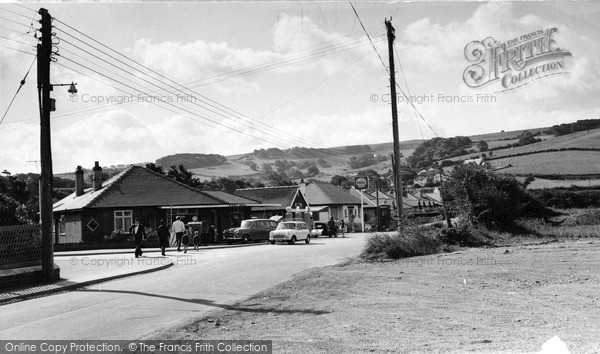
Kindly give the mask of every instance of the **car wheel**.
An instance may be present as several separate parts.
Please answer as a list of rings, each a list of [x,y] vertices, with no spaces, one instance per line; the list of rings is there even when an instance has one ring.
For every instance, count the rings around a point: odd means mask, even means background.
[[[228,244],[226,245],[231,245],[233,242],[229,240],[225,242]]]
[[[290,239],[290,244],[293,244],[291,245],[295,244],[296,240],[296,237],[294,236],[293,235],[291,241]]]
[[[306,240],[305,238],[305,243],[308,244],[310,243],[310,235],[307,235]]]
[[[275,241],[270,241],[270,242],[273,246],[275,243]]]
[[[246,244],[246,243],[250,242],[251,239],[250,239],[249,235],[244,235],[242,239],[242,243]]]

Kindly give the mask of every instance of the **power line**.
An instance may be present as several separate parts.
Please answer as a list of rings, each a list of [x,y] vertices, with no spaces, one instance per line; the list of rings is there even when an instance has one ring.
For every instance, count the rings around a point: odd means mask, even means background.
[[[389,71],[384,62],[381,56],[375,46],[370,36],[364,26],[361,19],[352,3],[349,0],[349,3],[351,6],[355,14],[357,19],[358,19],[360,24],[363,29],[363,30],[369,39],[373,48],[374,49],[382,64],[386,71],[389,73]]]
[[[28,33],[21,33],[23,34],[16,35],[12,37],[0,36],[0,38],[4,38],[4,40],[2,41],[0,41],[0,43],[2,43],[6,41],[11,41],[16,43],[23,44],[28,46],[32,46],[36,45],[33,43],[29,43],[17,40],[14,38],[16,38],[24,35]]]
[[[212,109],[194,102],[191,102],[204,109],[221,116],[224,118],[233,118],[228,115],[218,112],[227,112],[211,103],[202,102],[213,108],[217,109],[218,111]],[[90,55],[111,65],[131,75],[131,74],[122,68],[103,59],[95,55],[64,39],[63,41],[85,52]],[[102,51],[95,47],[87,44],[96,50],[121,63],[139,72],[136,68]],[[171,92],[154,83],[142,78],[137,78],[157,87],[162,90],[163,90],[172,94]],[[110,49],[118,54],[139,65],[146,68],[145,66],[142,65],[129,58],[102,44],[104,46]],[[228,108],[194,91],[191,91],[202,97],[209,101],[214,102],[218,105],[223,107]],[[165,83],[144,73],[143,74],[160,83],[165,85]],[[244,124],[243,120],[239,120],[241,124],[253,129],[256,127]],[[86,43],[77,38],[67,33],[63,30],[60,30],[64,33],[84,43]],[[171,85],[167,84],[166,85],[180,92],[184,92]],[[156,72],[149,68],[147,69],[153,72],[162,77],[164,76]],[[183,87],[183,86],[165,77],[166,79],[171,81],[180,86]],[[95,40],[88,36],[91,39],[101,44],[101,43]],[[261,125],[263,123],[257,122]],[[268,129],[270,127],[264,126]],[[228,109],[232,111],[232,109]]]
[[[411,94],[403,68],[397,49],[394,42],[394,49],[401,71],[402,75],[406,88],[407,91],[410,97]],[[419,129],[422,140],[425,140],[421,127],[416,111],[412,111],[414,112],[417,124],[417,125]]]
[[[396,83],[396,87],[398,88],[405,98],[407,102],[411,105],[414,111],[425,123],[434,134],[438,137],[440,137],[439,136],[427,121],[422,115],[416,107],[413,102],[406,94],[398,84],[399,83]],[[394,49],[396,53],[396,56],[399,58],[396,48],[394,44]],[[405,78],[403,70],[401,66],[402,73],[404,77]],[[406,82],[406,78],[405,81],[408,91],[408,85]],[[410,91],[409,94],[410,96]],[[395,99],[397,98],[392,98]],[[420,125],[419,128],[420,130]]]
[[[160,102],[173,107],[180,110],[198,117],[201,119],[209,122],[215,124],[215,127],[221,127],[224,129],[228,129],[236,131],[240,133],[262,141],[267,141],[275,145],[283,146],[276,142],[270,141],[266,139],[252,135],[247,132],[237,129],[233,127],[226,126],[208,117],[203,116],[196,113],[175,105],[169,102]],[[66,57],[62,56],[62,58],[93,72],[97,74],[105,77],[122,85],[132,89],[137,92],[141,93],[145,96],[149,97],[150,95],[146,92],[119,81],[115,79],[109,77],[99,72],[73,60]],[[156,105],[162,107],[152,100],[151,99],[151,103]],[[199,122],[201,121],[188,117],[188,118]],[[173,112],[179,114],[181,112]]]
[[[29,52],[14,48],[4,45],[0,44],[0,48],[1,47],[9,49],[20,52],[26,54],[30,55],[34,55],[35,57],[35,54],[30,52]]]
[[[25,27],[30,28],[30,25],[27,25],[10,19],[0,16],[0,20],[1,19],[17,24]]]
[[[132,62],[150,71],[159,76],[164,78],[189,91],[211,102],[211,103],[204,102],[210,106],[223,112],[226,112],[212,103],[214,103],[238,115],[237,118],[250,120],[262,125],[262,123],[257,121],[238,112],[190,89],[149,68],[126,56],[94,39],[75,29],[61,21],[57,20],[59,22],[88,38],[96,42]],[[296,138],[291,135],[266,125],[262,127],[278,134],[288,135],[289,137]],[[137,71],[137,69],[119,60],[90,45],[90,46],[104,54]],[[247,74],[253,71],[257,72],[265,70],[265,67],[241,73],[243,74]],[[80,41],[82,41],[63,30],[60,31]],[[222,114],[214,111],[203,106],[203,108],[222,116]],[[242,76],[238,72],[235,77]],[[167,84],[167,86],[177,89],[171,85]],[[157,78],[151,78],[158,81],[160,81]],[[161,84],[165,84],[162,81]]]
[[[15,94],[9,104],[3,116],[0,120],[0,125],[1,125],[10,109],[17,95],[18,94],[25,83],[25,81],[31,69],[37,58],[38,57],[35,57],[30,66],[19,86]]]
[[[29,20],[30,19],[29,17],[17,12],[4,8],[3,11],[6,11],[11,13],[25,18]]]
[[[33,12],[37,14],[37,11],[33,9],[29,8],[18,3],[12,3],[12,4],[22,8],[25,9],[26,9]]]

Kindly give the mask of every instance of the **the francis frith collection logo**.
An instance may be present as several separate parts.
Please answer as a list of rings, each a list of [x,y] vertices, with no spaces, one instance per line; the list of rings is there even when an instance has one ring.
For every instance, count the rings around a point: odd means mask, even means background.
[[[465,46],[464,54],[466,59],[473,64],[467,67],[463,74],[464,82],[469,86],[475,88],[497,82],[501,87],[500,91],[511,90],[523,86],[543,77],[566,73],[564,57],[571,56],[571,53],[557,46],[552,36],[558,31],[556,27],[528,33],[502,43],[490,37],[480,41],[473,41]]]

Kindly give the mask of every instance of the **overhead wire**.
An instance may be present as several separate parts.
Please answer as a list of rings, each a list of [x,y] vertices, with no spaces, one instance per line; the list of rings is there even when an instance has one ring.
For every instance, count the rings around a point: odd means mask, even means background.
[[[33,12],[37,14],[37,11],[33,9],[29,8],[18,3],[10,3],[14,5],[15,5],[24,9],[26,9]]]
[[[0,47],[6,48],[9,49],[20,52],[26,54],[30,55],[34,55],[35,56],[36,54],[22,50],[14,48],[1,44],[0,43]]]
[[[377,49],[374,44],[371,38],[362,22],[359,15],[351,1],[349,1],[349,3],[353,10],[355,15],[359,22],[363,30],[369,39],[370,42],[373,48],[381,62],[386,71],[389,73],[389,71]]]
[[[203,108],[204,109],[221,116],[225,118],[231,118],[231,117],[220,112],[227,112],[213,104],[204,102],[204,104],[209,105],[212,109],[193,102],[195,104]],[[90,55],[91,55],[121,70],[125,70],[118,66],[111,63],[91,53],[68,41],[64,40],[67,43],[74,46]],[[95,47],[91,46],[98,51],[119,62],[139,72],[136,68],[110,55],[103,52]],[[173,94],[173,93],[152,82],[142,78],[137,77],[139,79],[153,85],[170,93]],[[145,75],[159,82],[164,85],[165,83],[159,80],[148,75]],[[242,125],[245,125],[250,128],[256,128],[252,125],[244,124],[242,120]],[[179,91],[184,92],[169,84],[166,85]],[[149,68],[147,69],[152,71],[158,75],[165,77]],[[199,95],[204,98],[213,102],[215,102],[209,99],[204,96],[197,93]],[[75,37],[69,34],[72,38],[77,38]],[[136,62],[139,66],[144,66],[142,65]],[[216,111],[212,108],[218,109],[218,111]],[[134,61],[132,60],[128,58],[129,60]],[[179,85],[183,87],[182,85],[178,84]],[[128,57],[123,56],[126,58]],[[192,92],[196,93],[195,91]]]
[[[221,127],[224,129],[229,129],[234,130],[244,135],[247,135],[256,139],[263,140],[267,141],[276,145],[283,146],[276,142],[269,141],[261,137],[258,137],[233,127],[226,126],[216,121],[212,118],[207,117],[175,105],[169,102],[164,101],[160,101],[160,102],[185,112],[193,115],[203,120],[211,123],[215,125],[216,128]],[[84,68],[118,83],[122,85],[132,89],[137,92],[142,93],[145,97],[150,97],[151,95],[144,91],[105,75],[85,65],[68,58],[68,57],[60,56],[64,59]],[[149,103],[162,107],[162,106],[152,100]],[[201,121],[188,117],[193,120],[200,122]]]
[[[4,8],[3,7],[2,11],[6,11],[11,13],[25,18],[29,20],[30,18],[27,16],[17,12]]]
[[[4,16],[0,16],[0,19],[2,19],[9,22],[20,25],[25,27],[30,28],[30,25],[27,25],[17,21],[3,17]]]
[[[198,95],[211,102],[212,103],[205,103],[216,109],[221,109],[211,104],[213,103],[224,108],[229,111],[234,113],[238,115],[240,119],[245,119],[257,122],[257,123],[261,124],[261,123],[234,110],[215,101],[188,88],[149,68],[109,47],[94,39],[75,29],[75,31],[92,40],[98,43],[104,47],[110,50],[144,68],[150,71],[159,76],[164,78],[189,91]],[[268,126],[265,126],[267,130],[275,132],[279,134],[284,133]],[[264,68],[254,69],[252,71],[256,72],[264,70]],[[72,27],[59,20],[56,21],[59,22],[70,28]],[[138,70],[129,65],[117,59],[120,62],[136,70]],[[240,72],[235,74],[236,78],[237,77],[241,76]],[[247,72],[241,74],[247,74]],[[173,86],[169,85],[169,86],[173,88]],[[70,37],[71,35],[67,33]],[[154,79],[158,81],[155,77]]]
[[[26,82],[26,79],[31,69],[37,58],[38,57],[35,57],[26,73],[24,77],[20,82],[20,84],[15,94],[9,104],[5,112],[0,120],[0,126],[8,114],[8,113],[16,97]]]
[[[300,142],[303,143],[305,143],[305,141]],[[121,54],[117,52],[117,53],[121,55]],[[127,58],[127,57],[126,56],[126,58]],[[128,57],[128,59],[129,59],[129,58]],[[138,64],[139,64],[139,63],[138,62]],[[239,113],[239,112],[238,111],[238,113]]]
[[[74,46],[88,54],[106,63],[126,72],[127,73],[136,77],[132,73],[128,72],[124,69],[101,58],[73,44],[66,40],[63,41]],[[221,116],[226,119],[230,118],[230,117],[219,112],[201,105],[195,104],[206,110]],[[150,84],[159,88],[159,89],[163,89],[162,87],[150,81],[143,78],[137,77],[139,79]],[[151,97],[150,93],[145,91],[141,91],[137,89],[138,91],[143,93],[146,97]],[[113,78],[110,79],[124,85],[124,83]],[[61,55],[61,57],[74,62],[74,61]],[[169,91],[165,91],[167,92],[173,95],[173,92]],[[121,75],[119,76],[121,78],[128,80]],[[254,128],[251,126],[246,125],[248,128]],[[125,85],[131,88],[134,88],[129,85]],[[82,66],[79,62],[78,65]]]
[[[273,67],[277,67],[277,65],[282,65],[277,63],[273,63],[269,65],[271,66],[265,66],[257,68],[252,69],[252,71],[248,71],[248,73],[264,71],[265,70]],[[328,48],[326,46],[320,53],[325,53],[328,51],[333,51],[341,49],[343,49],[343,47],[339,45],[337,46],[332,46]],[[24,53],[33,55],[32,53],[28,53],[24,51],[18,50],[14,48],[7,47],[7,48],[19,51]],[[308,54],[307,57],[311,55],[313,55],[313,57],[315,53],[314,52]],[[72,60],[71,61],[77,65],[79,65],[81,64],[76,62]],[[186,87],[177,83],[175,83],[182,87],[187,89]],[[294,60],[303,59],[302,57],[298,58],[298,57]],[[104,77],[106,77],[111,80],[116,81],[107,76]],[[234,111],[236,110],[231,110],[231,111],[241,114],[241,113]],[[98,74],[102,76],[103,76],[103,75],[97,72],[96,73]],[[28,9],[31,11],[35,12],[34,10]],[[156,74],[161,75],[161,74],[155,72]],[[350,48],[347,49],[352,49],[351,45],[350,47],[349,45]],[[355,43],[350,43],[350,45],[354,44]],[[15,21],[10,21],[13,22],[18,23]],[[140,64],[136,62],[138,65],[142,65]],[[120,82],[118,83],[122,84],[124,83]],[[89,70],[91,69],[90,68],[86,68]],[[222,107],[229,108],[225,106],[224,106]],[[26,25],[21,24],[21,25],[26,26]],[[240,131],[238,131],[241,133],[244,133]],[[123,55],[121,54],[117,52],[118,54]],[[316,52],[317,55],[319,52]],[[252,137],[257,138],[259,137],[254,137],[254,136]],[[154,80],[158,80],[154,78]],[[177,113],[179,112],[175,112],[173,113]],[[24,15],[21,16],[25,17]],[[128,57],[123,56],[126,58]],[[69,60],[68,58],[65,59]],[[127,58],[130,60],[132,59]],[[69,69],[73,70],[72,68]],[[90,70],[92,71],[94,71],[95,70]],[[164,77],[167,79],[169,78]],[[106,68],[103,69],[106,70]],[[239,76],[239,75],[240,74],[236,75]],[[127,86],[126,83],[125,86]],[[300,97],[302,95],[301,93]],[[317,86],[319,85],[318,83]],[[227,117],[230,118],[232,117]],[[215,123],[218,124],[220,123]]]

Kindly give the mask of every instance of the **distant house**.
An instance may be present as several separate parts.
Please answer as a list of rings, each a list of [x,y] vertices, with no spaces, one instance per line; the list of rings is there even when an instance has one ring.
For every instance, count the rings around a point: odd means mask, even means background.
[[[343,220],[347,223],[353,222],[361,222],[363,217],[360,210],[361,202],[359,198],[357,198],[339,187],[327,182],[314,181],[308,184],[301,182],[299,187],[306,199],[315,221],[327,221],[332,217],[335,219]]]
[[[251,207],[251,217],[268,218],[274,216],[284,216],[288,213],[293,213],[292,217],[302,217],[302,213],[307,212],[308,203],[297,185],[292,186],[283,186],[256,188],[237,189],[234,193],[239,196],[257,201],[262,204]]]
[[[403,202],[403,210],[411,211],[415,208],[417,208],[418,204],[419,198],[414,196],[410,194],[408,194],[402,198]],[[392,210],[396,210],[396,199],[395,195],[379,191],[380,206],[382,204],[381,199],[383,199],[383,204],[390,206]],[[371,192],[370,195],[376,197],[376,192]]]
[[[441,182],[440,172],[438,169],[431,168],[419,171],[413,183],[419,186],[423,187],[429,184],[436,184]]]
[[[53,209],[55,224],[55,243],[78,243],[82,242],[97,243],[112,233],[127,233],[136,218],[151,231],[156,229],[161,219],[165,219],[169,226],[177,216],[183,216],[186,223],[193,220],[206,221],[218,231],[235,226],[243,219],[249,217],[252,207],[260,205],[259,202],[221,191],[200,190],[190,187],[149,169],[139,166],[131,166],[105,182],[101,181],[102,169],[97,162],[92,171],[93,187],[84,190],[83,171],[79,165],[76,171],[76,191],[54,204]]]
[[[481,166],[489,169],[490,167],[491,169],[491,165],[489,161],[487,161],[485,157],[479,157],[481,158],[472,159],[468,159],[463,162],[465,165],[472,164],[477,166]]]
[[[428,192],[424,190],[419,191],[419,195],[417,196],[421,201],[421,206],[424,207],[438,207],[443,205],[442,200],[441,194],[439,188],[435,187],[432,191]]]
[[[367,222],[376,216],[377,212],[377,198],[372,196],[365,191],[358,190],[353,187],[347,190],[351,195],[355,197],[360,201],[362,196],[364,216],[365,222]],[[379,202],[382,206],[384,203],[384,199],[380,198]]]

